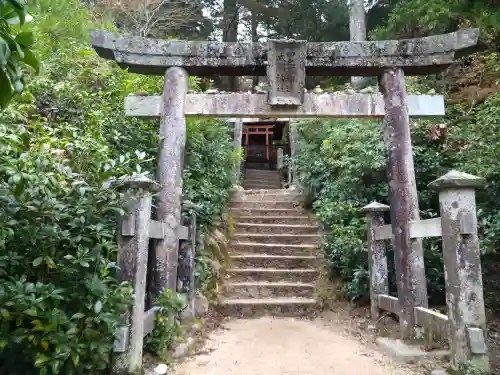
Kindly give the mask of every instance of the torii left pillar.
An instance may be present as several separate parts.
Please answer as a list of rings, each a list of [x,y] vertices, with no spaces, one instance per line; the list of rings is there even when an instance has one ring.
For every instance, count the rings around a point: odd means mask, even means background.
[[[164,236],[156,245],[155,254],[155,266],[153,280],[153,294],[157,298],[165,287],[176,293],[179,244],[178,230],[181,224],[181,215],[183,180],[183,169],[186,138],[185,99],[188,90],[189,74],[181,67],[171,67],[165,72],[164,88],[160,121],[160,146],[157,175],[161,188],[158,196],[157,207],[157,220],[163,222]]]

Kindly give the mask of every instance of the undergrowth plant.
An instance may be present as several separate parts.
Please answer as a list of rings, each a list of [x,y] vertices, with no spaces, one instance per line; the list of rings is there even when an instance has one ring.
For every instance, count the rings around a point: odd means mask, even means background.
[[[164,289],[161,294],[156,300],[155,305],[159,309],[156,316],[155,322],[155,326],[152,332],[145,337],[145,344],[147,349],[158,356],[164,356],[168,350],[172,348],[173,344],[181,337],[184,331],[181,321],[181,313],[186,306],[185,298],[179,294],[174,295],[170,289]]]
[[[144,174],[154,178],[159,139],[157,122],[125,116],[123,108],[124,97],[140,91],[154,94],[162,91],[163,79],[132,74],[98,57],[89,44],[89,28],[114,28],[107,24],[94,25],[91,16],[79,0],[36,0],[29,9],[34,18],[30,26],[37,38],[32,48],[44,64],[40,75],[27,75],[25,88],[0,115],[0,375],[16,375],[101,374],[109,368],[115,333],[123,324],[122,317],[131,302],[131,285],[118,282],[116,229],[119,216],[124,213],[122,195],[113,188],[113,180],[127,175]],[[184,189],[187,198],[197,205],[199,242],[197,257],[198,268],[207,270],[198,275],[198,283],[205,285],[215,272],[210,267],[213,256],[205,238],[218,227],[229,198],[233,154],[227,123],[188,121]],[[176,314],[177,304],[172,301],[160,301],[164,310]],[[190,78],[191,89],[197,90],[197,79]]]
[[[368,292],[368,270],[366,246],[366,220],[360,209],[372,201],[388,204],[388,184],[386,176],[386,153],[383,141],[383,124],[379,120],[330,120],[302,121],[299,125],[299,142],[294,162],[301,183],[309,194],[309,204],[328,231],[323,242],[323,250],[334,275],[344,280],[344,294],[353,301],[365,299]],[[487,306],[500,312],[500,290],[498,286],[499,242],[500,226],[499,171],[495,166],[500,155],[500,94],[496,93],[471,108],[469,104],[457,104],[448,108],[448,118],[439,121],[418,119],[412,122],[412,140],[420,210],[422,219],[439,216],[438,194],[427,187],[429,183],[452,169],[456,169],[483,177],[487,180],[486,189],[477,191],[478,219],[481,249],[485,260],[483,266]],[[440,239],[425,239],[424,244],[424,255],[428,291],[431,305],[445,305],[443,259]],[[388,252],[390,288],[395,293],[393,252],[389,246]],[[429,82],[419,81],[420,90],[428,90]]]
[[[369,290],[368,275],[368,263],[366,247],[366,219],[360,208],[374,200],[388,205],[388,192],[385,168],[386,154],[383,139],[383,126],[380,121],[352,119],[350,120],[329,120],[303,121],[298,125],[299,139],[297,153],[293,161],[301,184],[308,192],[311,207],[327,230],[322,246],[326,260],[330,263],[333,277],[339,278],[344,281],[343,291],[346,297],[353,302],[366,301]],[[446,165],[436,158],[435,144],[429,142],[427,135],[429,124],[425,122],[415,122],[413,130],[415,157],[419,182],[422,216],[433,216],[438,209],[434,203],[436,199],[435,194],[427,191],[426,184],[441,175]],[[443,299],[443,273],[432,272],[443,267],[439,246],[431,246],[427,241],[425,251],[426,266],[429,276],[429,289],[434,298]],[[391,290],[395,290],[392,253],[389,247],[389,262]]]

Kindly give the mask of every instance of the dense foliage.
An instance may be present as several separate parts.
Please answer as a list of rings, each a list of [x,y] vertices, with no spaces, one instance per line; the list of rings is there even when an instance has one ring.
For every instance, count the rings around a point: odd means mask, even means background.
[[[383,124],[379,120],[352,120],[310,121],[302,122],[299,127],[300,141],[296,163],[302,184],[309,190],[313,209],[329,230],[329,234],[325,239],[323,248],[335,274],[345,280],[345,293],[351,299],[356,300],[365,297],[368,291],[366,245],[366,223],[360,208],[374,200],[387,204],[386,154],[383,139]],[[498,262],[500,205],[498,200],[500,176],[495,166],[500,155],[499,140],[500,128],[500,96],[497,92],[478,105],[463,103],[449,105],[446,121],[420,120],[412,121],[412,137],[421,216],[426,218],[438,215],[437,193],[428,189],[428,183],[452,169],[456,169],[485,177],[488,183],[485,191],[478,191],[477,197],[482,251],[486,260],[484,267],[487,301],[490,308],[499,309],[499,298],[496,266]],[[444,277],[440,241],[426,240],[424,244],[427,277],[431,303],[444,303]],[[427,90],[432,81],[409,79],[410,89]],[[450,97],[458,94],[449,93]],[[482,67],[486,75],[487,69]]]
[[[0,0],[0,109],[5,107],[11,99],[14,94],[22,92],[24,88],[24,65],[31,66],[37,73],[39,69],[39,64],[37,59],[31,49],[34,41],[34,36],[31,30],[22,30],[28,15],[25,6],[17,0]]]
[[[92,26],[91,17],[78,0],[41,0],[31,9],[34,19],[31,28],[38,37],[33,49],[43,62],[43,74],[27,77],[26,89],[0,115],[0,374],[93,374],[108,367],[115,332],[130,301],[131,292],[130,285],[118,283],[115,278],[117,246],[115,235],[119,214],[123,213],[122,195],[112,187],[111,181],[125,175],[145,173],[153,177],[158,144],[157,122],[125,117],[123,109],[124,96],[143,90],[153,94],[161,91],[162,79],[132,75],[97,57],[88,43],[88,31]],[[192,121],[188,123],[188,138],[186,149],[185,191],[188,198],[199,206],[201,238],[217,225],[227,202],[233,164],[231,144],[225,123]],[[208,248],[198,256],[205,272],[199,276],[205,278],[213,275],[208,268],[210,255]],[[196,82],[193,78],[191,87],[196,90]]]

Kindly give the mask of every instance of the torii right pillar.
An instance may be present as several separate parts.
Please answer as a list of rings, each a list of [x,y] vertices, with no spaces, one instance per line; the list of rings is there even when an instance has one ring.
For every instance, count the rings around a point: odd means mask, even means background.
[[[410,128],[409,114],[406,105],[406,92],[403,69],[399,68],[386,69],[379,79],[379,86],[385,102],[385,119],[386,145],[388,149],[388,164],[387,168],[392,231],[395,260],[396,280],[399,303],[401,310],[399,316],[401,331],[401,338],[406,339],[413,335],[414,321],[414,306],[428,307],[427,288],[423,253],[422,240],[410,237],[409,221],[420,221],[418,198],[414,166]]]

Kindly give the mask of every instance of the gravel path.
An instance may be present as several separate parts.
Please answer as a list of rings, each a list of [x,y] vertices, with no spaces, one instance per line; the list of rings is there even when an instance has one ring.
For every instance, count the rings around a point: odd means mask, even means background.
[[[258,319],[240,320],[236,319],[225,322],[224,327],[213,332],[203,348],[202,353],[176,366],[172,375],[314,375],[413,375],[409,367],[399,367],[381,354],[352,337],[341,335],[342,327],[325,327],[321,320],[304,320],[289,318],[277,318],[265,317]]]

